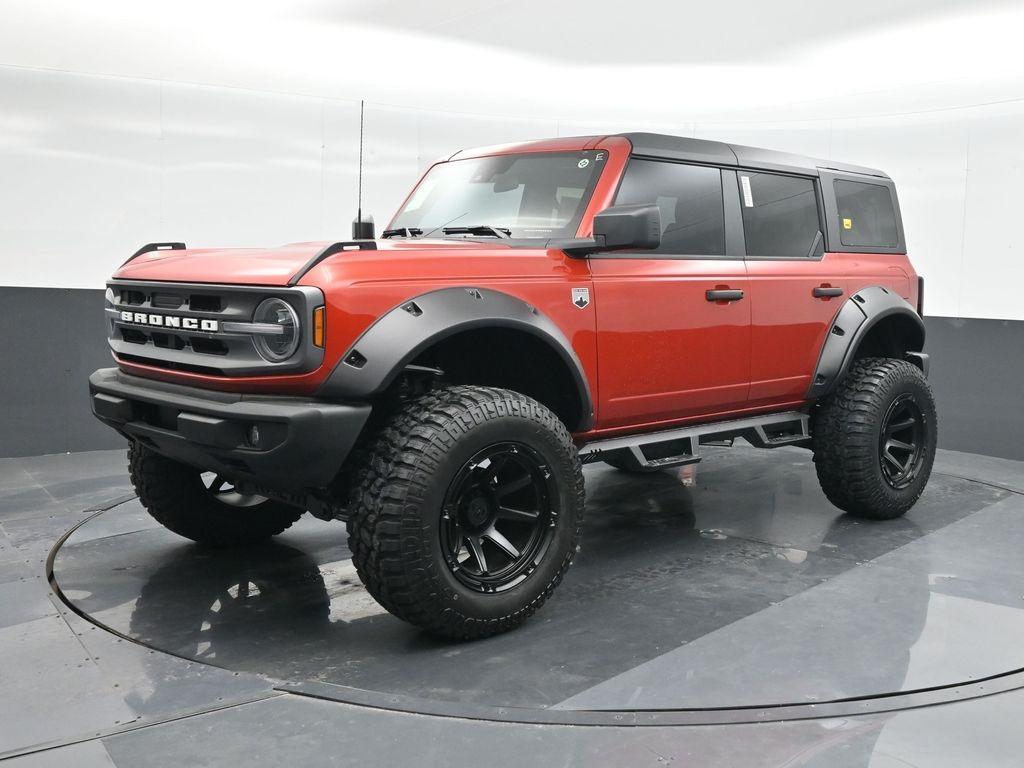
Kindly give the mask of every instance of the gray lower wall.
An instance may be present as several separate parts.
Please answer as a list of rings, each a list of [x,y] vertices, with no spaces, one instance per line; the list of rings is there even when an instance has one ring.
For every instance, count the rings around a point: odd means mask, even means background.
[[[121,447],[126,442],[115,432],[101,425],[90,413],[87,377],[96,368],[112,365],[103,318],[103,290],[0,287],[0,343],[2,366],[0,377],[0,458]]]
[[[930,380],[936,396],[939,418],[939,445],[944,448],[1020,460],[1024,460],[1024,406],[1021,401],[1024,390],[1024,322],[1020,321],[926,317],[926,348],[931,360]]]
[[[106,343],[102,311],[103,291],[93,290],[0,287],[0,333],[3,367],[0,382],[0,458],[121,447],[125,441],[91,417],[87,394],[87,375],[95,369],[113,364]],[[926,349],[932,357],[931,381],[938,399],[941,447],[1024,460],[1024,409],[1020,402],[1024,372],[1024,322],[933,317],[926,319],[928,334]]]

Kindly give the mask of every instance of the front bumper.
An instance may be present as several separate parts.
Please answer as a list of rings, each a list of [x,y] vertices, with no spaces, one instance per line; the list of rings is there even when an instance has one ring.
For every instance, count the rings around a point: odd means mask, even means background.
[[[253,396],[196,389],[132,376],[113,368],[96,370],[89,378],[91,406],[95,417],[125,435],[170,458],[238,480],[247,480],[258,486],[279,491],[303,491],[327,487],[335,477],[370,415],[370,404],[344,404],[282,396]]]

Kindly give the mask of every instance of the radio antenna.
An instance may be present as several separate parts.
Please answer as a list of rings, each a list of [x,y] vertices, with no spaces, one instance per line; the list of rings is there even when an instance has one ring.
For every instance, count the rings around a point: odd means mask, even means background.
[[[364,110],[365,104],[364,100],[360,100],[360,117],[357,198],[357,216],[352,225],[352,237],[356,240],[373,240],[375,236],[373,217],[368,215],[365,220],[362,213],[362,191],[363,169],[364,129]]]
[[[359,144],[358,171],[357,213],[357,219],[361,224],[362,220],[361,200],[362,188],[363,162],[363,146],[364,124],[364,100],[360,100],[360,121]]]

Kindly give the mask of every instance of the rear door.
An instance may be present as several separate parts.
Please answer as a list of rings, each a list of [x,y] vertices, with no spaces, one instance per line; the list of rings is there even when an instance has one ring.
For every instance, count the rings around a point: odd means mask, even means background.
[[[824,232],[821,197],[817,177],[739,170],[737,174],[741,204],[747,270],[750,289],[751,334],[751,381],[748,405],[756,407],[798,402],[805,398],[828,329],[847,293],[846,268],[841,258],[830,258],[824,252]]]
[[[662,210],[662,245],[653,251],[595,253],[590,259],[594,287],[598,331],[599,427],[610,427],[659,423],[743,408],[749,384],[750,318],[746,272],[735,228],[726,225],[739,219],[734,171],[667,161],[631,158],[617,195],[616,204],[653,203]]]

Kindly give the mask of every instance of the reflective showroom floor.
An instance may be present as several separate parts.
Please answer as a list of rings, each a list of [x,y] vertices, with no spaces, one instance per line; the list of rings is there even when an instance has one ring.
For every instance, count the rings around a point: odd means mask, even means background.
[[[0,709],[0,757],[16,755],[13,765],[103,765],[339,763],[457,765],[655,765],[690,760],[699,765],[1019,765],[1024,738],[1018,726],[1024,705],[1024,581],[1024,463],[941,451],[932,481],[918,505],[902,520],[869,523],[841,515],[821,494],[806,450],[760,451],[740,447],[710,450],[703,464],[634,477],[601,465],[587,466],[587,513],[582,550],[564,583],[543,610],[517,631],[471,644],[436,640],[385,614],[363,591],[349,559],[343,526],[305,518],[271,545],[245,551],[209,551],[177,537],[151,522],[130,492],[120,451],[0,461],[0,645],[4,693]]]

